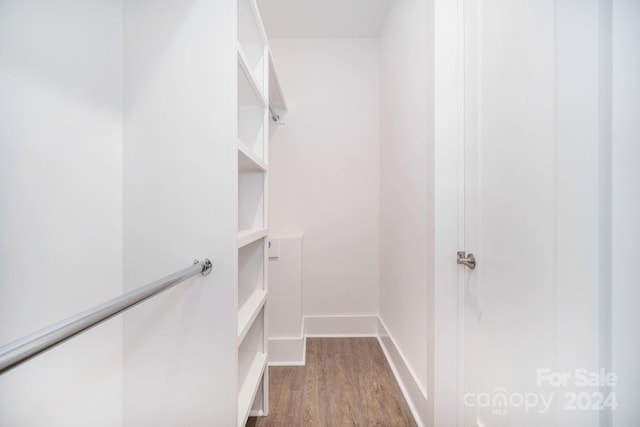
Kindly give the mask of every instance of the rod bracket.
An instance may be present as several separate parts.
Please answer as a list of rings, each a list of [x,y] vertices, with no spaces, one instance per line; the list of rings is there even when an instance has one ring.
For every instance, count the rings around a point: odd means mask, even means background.
[[[201,273],[204,277],[208,275],[212,272],[213,268],[212,262],[211,262],[208,258],[203,261],[202,262],[202,269]],[[197,259],[195,260],[194,260],[193,264],[197,264],[201,262]]]

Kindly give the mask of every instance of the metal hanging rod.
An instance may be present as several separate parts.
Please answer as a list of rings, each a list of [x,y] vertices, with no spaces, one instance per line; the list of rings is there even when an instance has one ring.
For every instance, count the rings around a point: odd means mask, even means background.
[[[128,309],[135,305],[160,293],[190,278],[199,274],[206,276],[212,271],[212,264],[207,258],[203,261],[195,260],[192,266],[158,280],[71,317],[10,343],[0,347],[0,375],[37,355],[67,340]]]

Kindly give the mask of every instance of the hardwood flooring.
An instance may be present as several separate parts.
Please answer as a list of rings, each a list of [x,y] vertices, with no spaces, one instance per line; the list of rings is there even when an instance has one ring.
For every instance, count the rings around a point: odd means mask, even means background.
[[[245,427],[341,427],[346,426],[377,427],[408,427],[417,426],[376,338],[308,338],[307,344],[306,366],[294,367],[273,367],[269,369],[270,404],[268,417],[250,417]]]

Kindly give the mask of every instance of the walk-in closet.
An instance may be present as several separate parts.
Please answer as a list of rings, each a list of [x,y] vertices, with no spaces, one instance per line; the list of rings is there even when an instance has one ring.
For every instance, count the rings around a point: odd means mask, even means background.
[[[425,427],[629,427],[640,425],[638,311],[640,292],[636,255],[640,232],[640,2],[633,0],[0,0],[0,427],[336,427],[340,426]]]

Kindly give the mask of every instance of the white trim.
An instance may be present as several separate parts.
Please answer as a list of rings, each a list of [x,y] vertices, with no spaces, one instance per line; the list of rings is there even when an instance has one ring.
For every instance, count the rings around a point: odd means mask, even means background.
[[[429,424],[428,404],[426,392],[418,380],[399,347],[396,344],[395,340],[388,330],[381,318],[378,318],[379,324],[379,331],[378,340],[407,403],[419,427],[423,427]]]
[[[269,338],[268,342],[269,348],[268,354],[269,356],[269,366],[304,366],[306,362],[306,339],[301,336],[300,337],[280,338]]]
[[[303,321],[304,323],[304,337],[377,337],[378,333],[378,315],[328,315],[326,316],[305,316]]]
[[[269,337],[269,366],[304,366],[306,362],[306,340],[309,336],[313,338],[364,337],[378,337],[378,315],[328,315],[324,316],[303,316],[300,335],[292,337]]]
[[[428,358],[429,367],[428,386],[431,399],[429,425],[457,427],[463,425],[464,407],[460,404],[464,383],[464,330],[463,304],[464,286],[464,272],[459,269],[455,262],[456,250],[464,250],[464,178],[465,96],[465,0],[434,0],[434,38],[439,41],[434,45],[435,113],[434,131],[435,135],[435,192],[434,196],[435,216],[435,266],[429,309],[431,314],[430,335]]]
[[[304,366],[306,363],[306,354],[305,321],[303,316],[300,327],[300,335],[293,337],[269,337],[268,342],[269,366]]]

